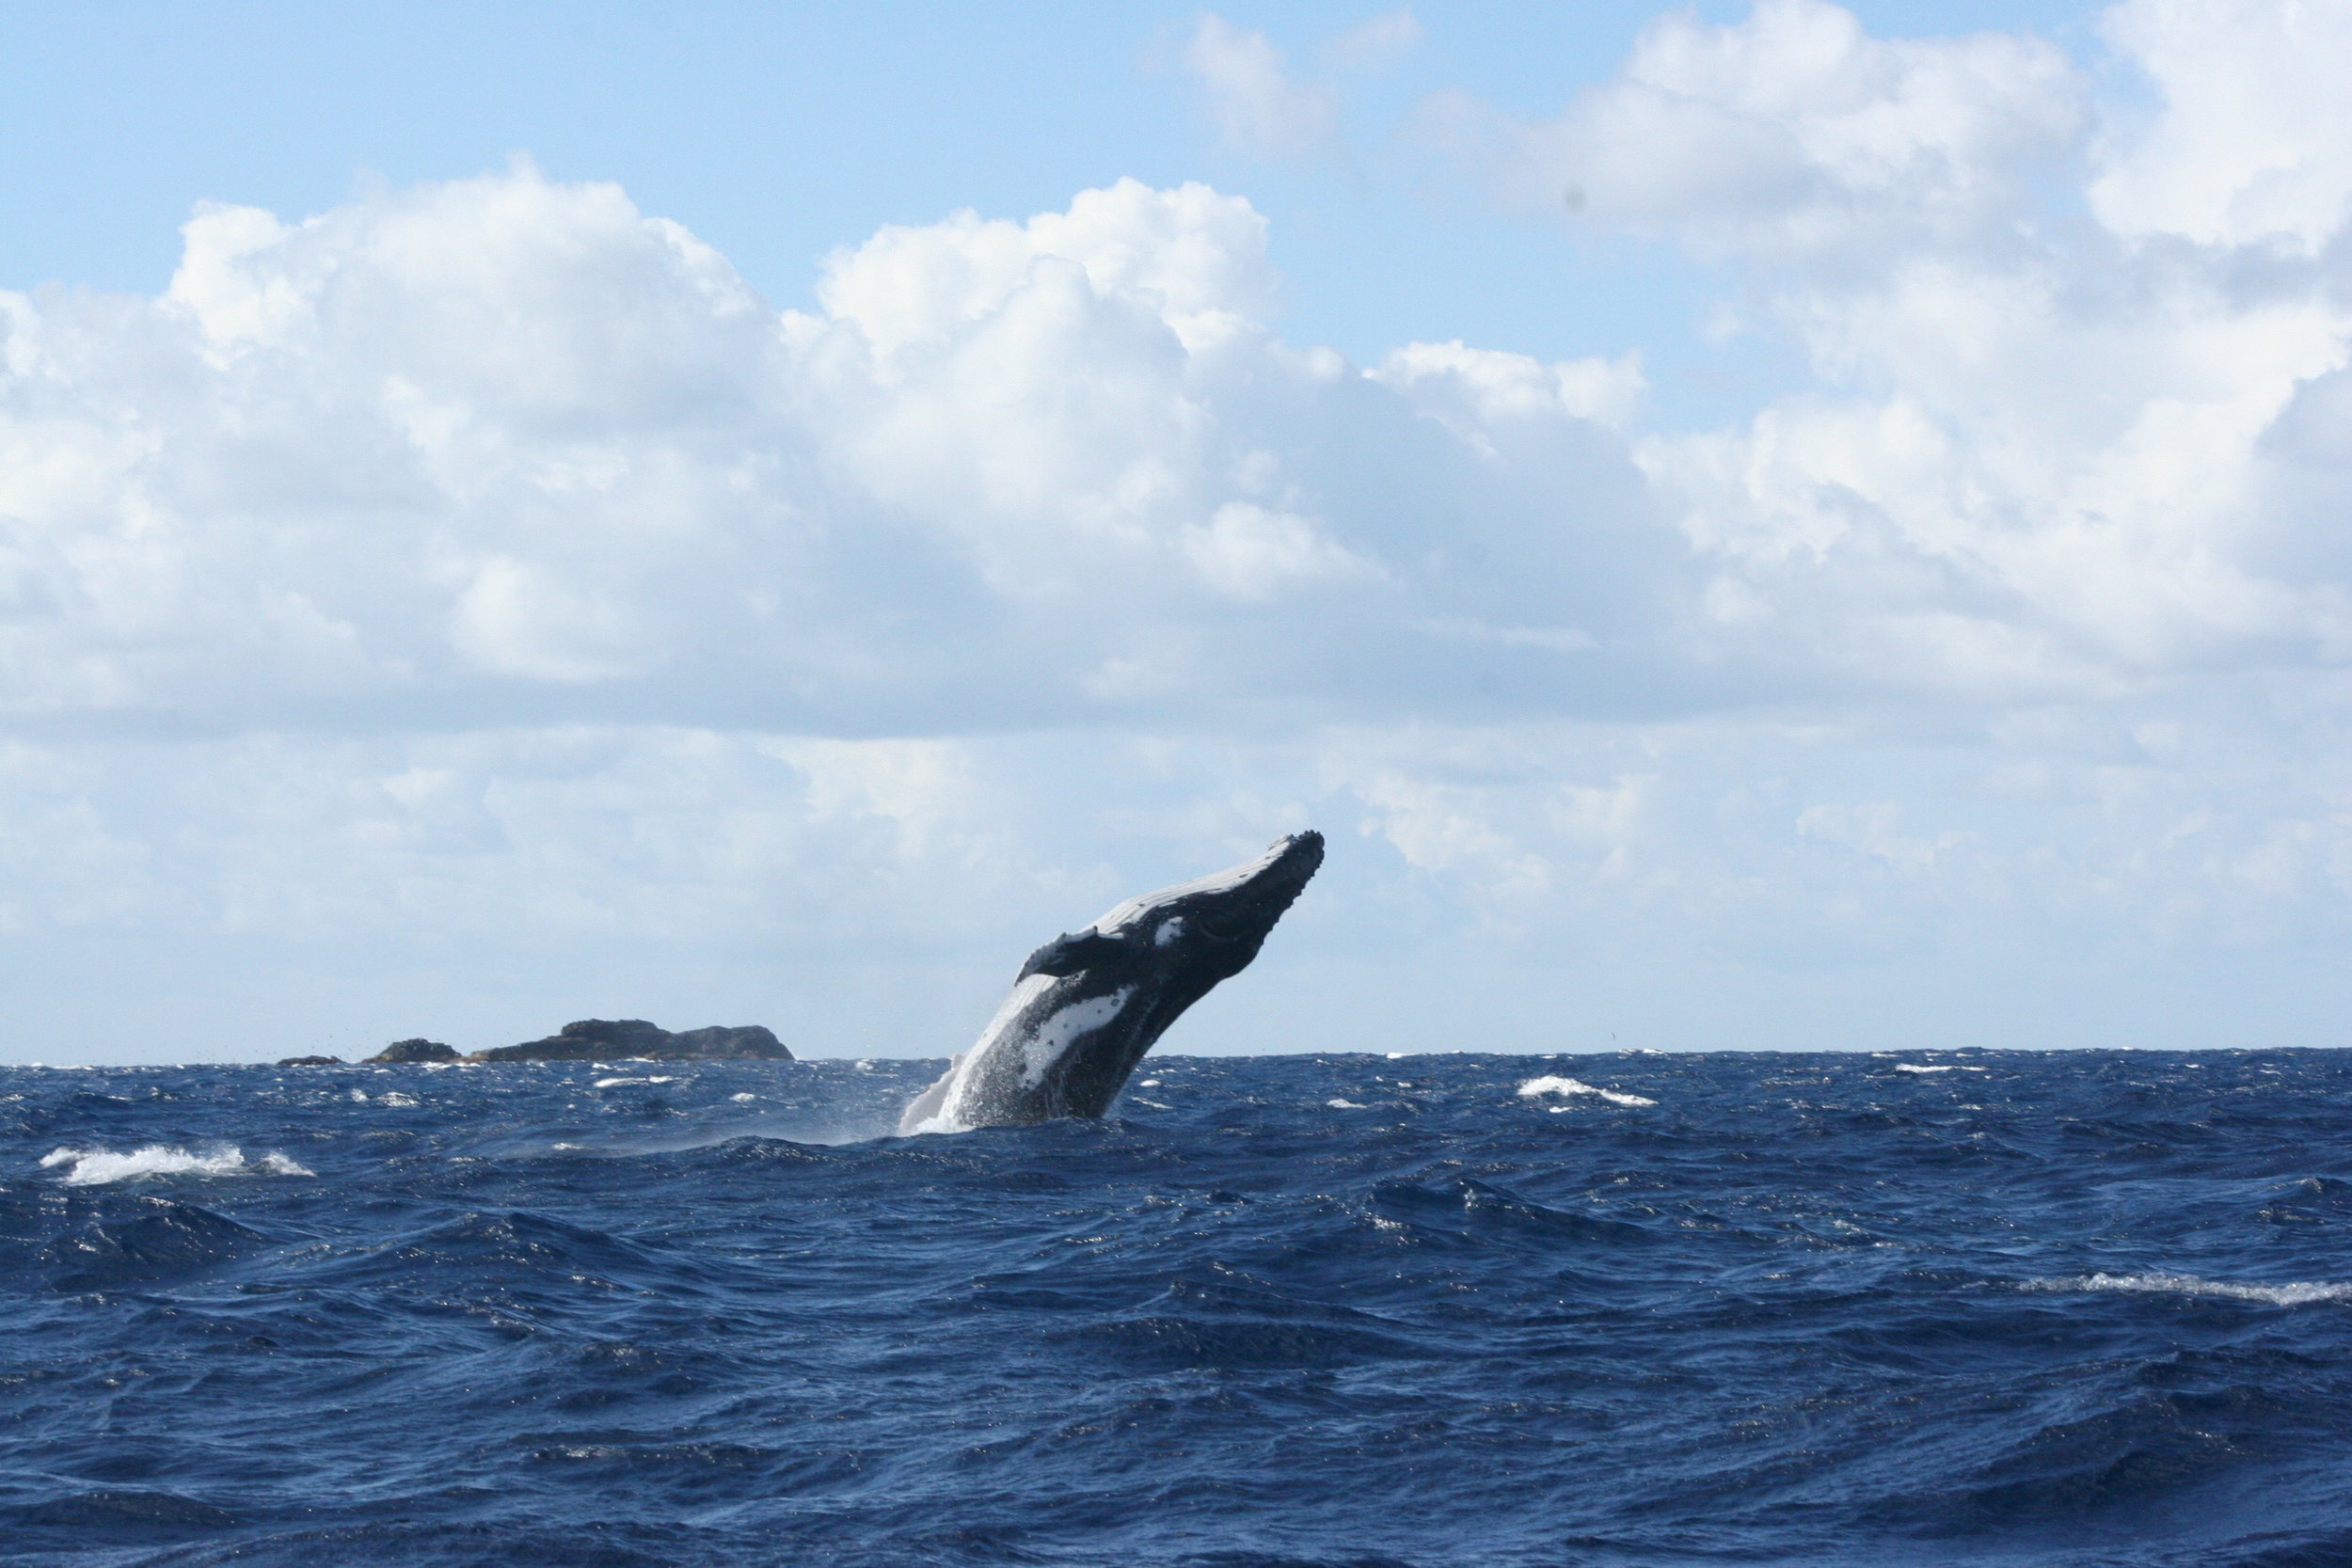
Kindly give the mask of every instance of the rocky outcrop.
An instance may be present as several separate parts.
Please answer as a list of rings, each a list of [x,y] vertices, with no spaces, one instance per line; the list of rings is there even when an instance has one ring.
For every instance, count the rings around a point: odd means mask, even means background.
[[[708,1059],[757,1059],[792,1060],[792,1054],[770,1029],[757,1025],[733,1026],[713,1025],[675,1034],[671,1037],[671,1055]]]
[[[279,1060],[276,1065],[281,1067],[340,1066],[344,1065],[341,1058],[331,1055],[301,1055]]]
[[[406,1064],[455,1062],[464,1059],[454,1049],[446,1044],[421,1038],[411,1038],[392,1043],[375,1055],[363,1059],[370,1064]]]
[[[587,1020],[567,1023],[558,1035],[537,1040],[477,1051],[465,1059],[481,1062],[591,1061],[641,1057],[667,1060],[792,1060],[791,1053],[766,1026],[712,1026],[677,1033],[667,1031],[644,1020]]]

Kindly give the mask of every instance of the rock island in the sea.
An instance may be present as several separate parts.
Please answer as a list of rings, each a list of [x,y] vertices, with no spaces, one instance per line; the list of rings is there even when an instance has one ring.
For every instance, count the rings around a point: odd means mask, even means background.
[[[422,1038],[401,1039],[363,1061],[368,1064],[421,1064],[462,1062],[597,1061],[639,1057],[665,1060],[793,1060],[791,1052],[765,1025],[712,1026],[673,1033],[644,1020],[583,1020],[565,1024],[557,1035],[535,1040],[462,1053],[446,1044]],[[306,1056],[285,1059],[278,1066],[342,1065],[337,1057]]]

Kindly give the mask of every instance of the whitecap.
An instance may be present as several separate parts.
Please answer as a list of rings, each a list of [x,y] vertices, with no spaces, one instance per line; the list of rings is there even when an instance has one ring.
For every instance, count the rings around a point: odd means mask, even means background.
[[[730,1097],[733,1101],[739,1103],[746,1103],[755,1101],[758,1096],[748,1092],[739,1092]]]
[[[67,1185],[97,1185],[147,1177],[177,1175],[229,1176],[262,1173],[308,1177],[315,1174],[281,1152],[267,1152],[257,1162],[247,1162],[235,1146],[207,1153],[156,1145],[123,1152],[60,1147],[40,1160],[40,1168],[67,1167],[60,1180]]]
[[[1922,1074],[1946,1072],[1957,1070],[1976,1072],[1984,1072],[1990,1069],[1981,1067],[1951,1065],[1926,1065],[1908,1063],[1896,1063],[1894,1069],[1898,1071]]]
[[[2208,1280],[2196,1275],[2153,1274],[2120,1275],[2094,1273],[2087,1275],[2027,1281],[2025,1289],[2051,1291],[2112,1291],[2175,1293],[2215,1297],[2288,1307],[2320,1303],[2352,1303],[2352,1282],[2296,1282],[2276,1285],[2251,1284]]]
[[[1536,1098],[1546,1095],[1574,1096],[1590,1094],[1613,1104],[1631,1107],[1653,1106],[1658,1102],[1650,1098],[1593,1086],[1572,1078],[1549,1075],[1527,1080],[1518,1086],[1518,1093],[1522,1098]]]
[[[1366,1109],[1366,1105],[1352,1101],[1343,1098],[1333,1098],[1327,1101],[1327,1105],[1331,1108],[1342,1109]]]

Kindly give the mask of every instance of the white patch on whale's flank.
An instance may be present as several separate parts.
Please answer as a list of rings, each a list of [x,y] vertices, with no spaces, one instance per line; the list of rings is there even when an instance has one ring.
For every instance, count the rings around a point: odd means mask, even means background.
[[[1518,1094],[1524,1098],[1535,1098],[1549,1094],[1562,1096],[1591,1095],[1614,1104],[1631,1107],[1656,1105],[1655,1100],[1636,1095],[1595,1087],[1571,1078],[1556,1076],[1545,1076],[1529,1080],[1518,1085]]]
[[[1070,1005],[1040,1023],[1031,1036],[1021,1043],[1024,1086],[1037,1087],[1074,1040],[1116,1018],[1138,990],[1130,985],[1108,994]]]
[[[1031,974],[1017,983],[984,1030],[973,1048],[958,1060],[959,1066],[984,1052],[1009,1029],[1030,1003],[1040,997],[1056,983],[1056,977],[1043,974]]]
[[[1091,929],[1103,935],[1115,935],[1169,903],[1190,895],[1227,891],[1238,887],[1270,867],[1291,848],[1294,841],[1286,836],[1251,861],[1233,868],[1131,898],[1115,907],[1093,924]]]
[[[973,1049],[956,1058],[943,1079],[910,1106],[902,1121],[901,1134],[968,1132],[973,1126],[967,1101],[976,1079],[976,1069],[993,1046],[1020,1025],[1027,1007],[1059,981],[1055,975],[1033,974],[1017,983]],[[1115,1018],[1137,990],[1130,986],[1109,994],[1073,1004],[1040,1022],[1019,1047],[1024,1087],[1037,1087],[1075,1039]]]
[[[1182,916],[1175,916],[1163,923],[1154,935],[1154,945],[1165,946],[1171,944],[1182,937],[1184,924]]]
[[[962,1101],[971,1083],[970,1069],[1018,1022],[1025,1008],[1057,982],[1055,976],[1035,974],[1019,980],[971,1049],[954,1058],[946,1073],[910,1106],[903,1118],[901,1133],[953,1132],[970,1130],[962,1113]]]

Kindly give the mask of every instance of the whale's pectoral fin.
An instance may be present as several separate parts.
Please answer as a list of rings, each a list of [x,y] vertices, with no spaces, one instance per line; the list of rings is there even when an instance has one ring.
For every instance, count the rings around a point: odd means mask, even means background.
[[[902,1114],[898,1132],[902,1137],[922,1130],[924,1124],[937,1116],[944,1107],[946,1096],[964,1059],[961,1053],[952,1059],[947,1069],[927,1089],[911,1103]]]
[[[1058,977],[1066,976],[1108,960],[1128,950],[1131,944],[1092,930],[1075,934],[1064,934],[1034,951],[1020,972],[1020,979],[1038,974]]]

